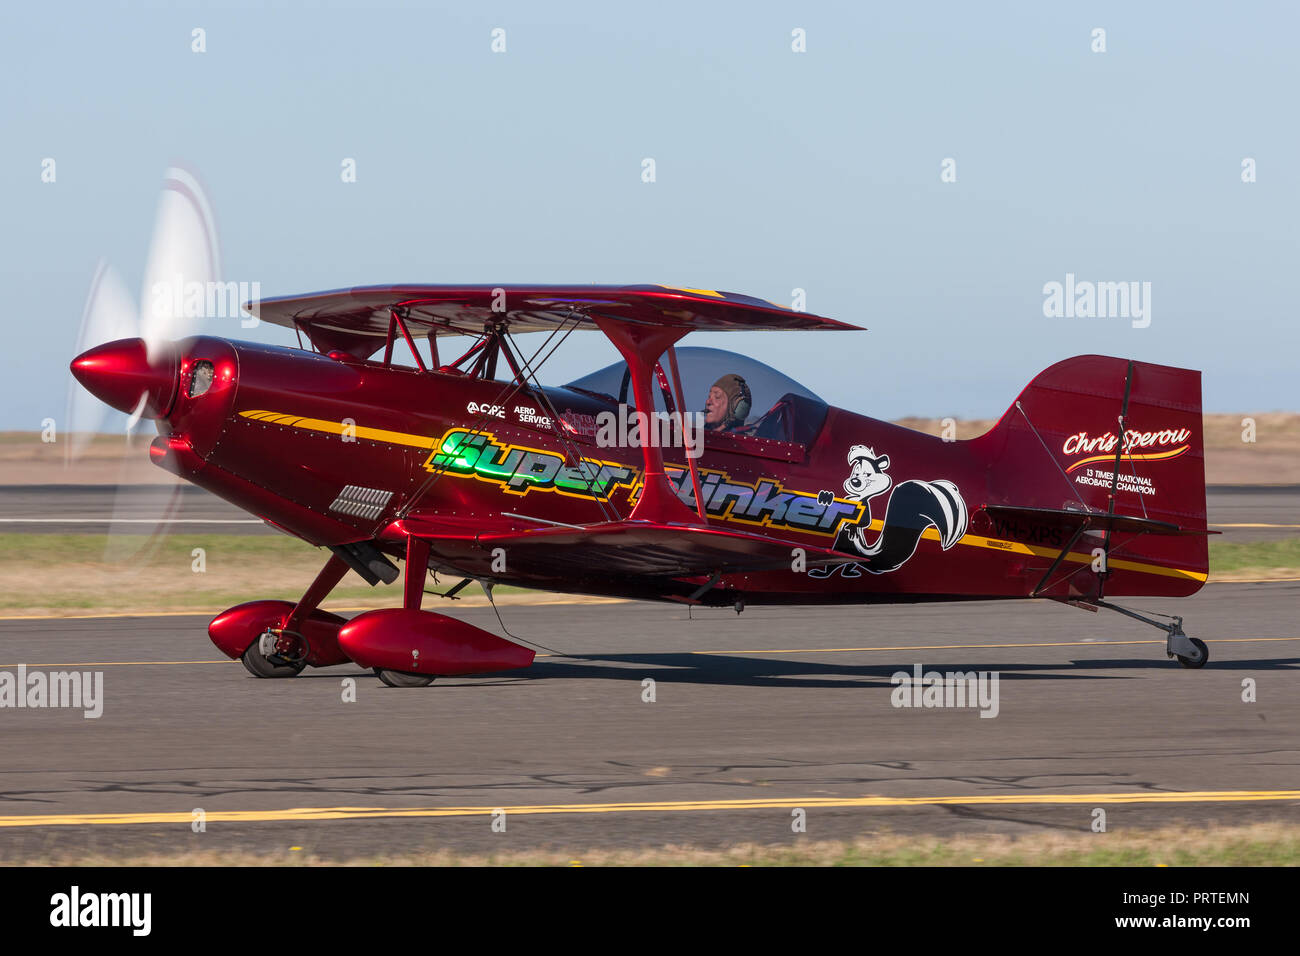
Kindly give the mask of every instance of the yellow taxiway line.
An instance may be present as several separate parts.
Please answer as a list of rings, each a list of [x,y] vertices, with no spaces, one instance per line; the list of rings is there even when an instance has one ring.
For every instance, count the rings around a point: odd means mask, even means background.
[[[76,615],[22,615],[0,616],[0,622],[11,621],[61,621],[140,618],[195,617],[213,618],[224,610],[191,610],[172,611],[134,611]],[[532,603],[499,603],[499,606],[563,606],[588,604],[583,595],[574,595],[572,600],[549,600]],[[359,612],[382,609],[392,604],[351,607],[332,607],[325,609],[330,613],[342,613]],[[594,602],[601,604],[624,603],[627,599],[612,598]],[[474,603],[473,608],[490,607],[488,603]]]
[[[1046,642],[928,645],[910,645],[863,647],[699,650],[682,652],[688,654],[713,656],[728,655],[818,654],[860,652],[892,652],[934,650],[964,650],[1053,647],[1100,647],[1130,645],[1162,645],[1166,642],[1161,639],[1149,640]],[[87,667],[231,664],[238,662],[232,659],[145,661],[117,661],[22,664],[30,670],[45,668],[82,668]],[[1213,643],[1254,643],[1300,641],[1300,636],[1292,637],[1230,638],[1216,638]],[[557,657],[600,658],[603,653],[585,653],[573,655],[538,653],[536,659]],[[16,668],[20,664],[0,664],[0,669]],[[611,651],[604,654],[619,655],[619,651]]]
[[[1166,644],[1164,639],[1150,640],[1045,642],[965,644],[859,647],[716,650],[691,651],[686,653],[707,655],[788,654],[929,650],[943,650],[1058,647],[1099,647],[1129,645]],[[1260,642],[1297,641],[1300,637],[1274,637],[1270,638],[1214,638],[1213,644]]]
[[[13,621],[60,621],[141,618],[194,617],[215,617],[221,610],[202,610],[193,609],[173,611],[135,611],[72,615],[0,615],[0,622]],[[1300,576],[1279,578],[1253,578],[1234,580],[1211,580],[1206,583],[1210,585],[1235,584],[1268,584],[1300,582]],[[521,603],[517,606],[562,606],[572,604],[585,604],[581,595],[575,595],[574,601],[550,600],[526,605]],[[374,606],[358,607],[333,607],[325,609],[332,613],[358,612],[379,609]],[[629,599],[614,599],[603,600],[599,603],[624,603]],[[1028,598],[1008,598],[1003,600],[1009,603],[1014,601],[1033,600]],[[477,604],[473,607],[488,607],[488,604]],[[870,608],[871,604],[863,604],[862,608]],[[992,597],[988,601],[1000,600]]]
[[[1258,528],[1281,529],[1295,529],[1300,528],[1300,524],[1251,523],[1220,523],[1216,524],[1210,524],[1209,527],[1218,528]]]
[[[753,799],[498,806],[400,807],[313,807],[276,810],[204,811],[206,823],[306,822],[395,818],[433,818],[487,816],[504,811],[506,815],[699,812],[704,811],[915,807],[922,806],[1030,805],[1216,803],[1300,800],[1300,790],[1273,790],[1265,791],[1122,792],[1067,794],[999,794],[908,797],[881,796]],[[194,818],[192,811],[122,813],[44,814],[0,816],[0,828],[9,827],[190,824]]]
[[[29,670],[47,668],[73,668],[127,666],[186,665],[217,664],[239,663],[234,659],[227,658],[211,660],[175,660],[153,661],[107,661],[64,663],[59,664],[49,663],[32,664],[24,662],[9,664],[0,664],[0,669],[7,669],[25,665]]]

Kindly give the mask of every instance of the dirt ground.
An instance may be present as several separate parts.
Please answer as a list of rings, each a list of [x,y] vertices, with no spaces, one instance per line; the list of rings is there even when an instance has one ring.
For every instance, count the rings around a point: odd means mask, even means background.
[[[27,536],[0,533],[0,617],[53,617],[166,612],[210,613],[252,598],[297,601],[329,555],[281,535],[197,535],[183,531],[164,535],[55,534]],[[350,574],[330,595],[329,609],[366,609],[401,604],[401,582],[372,588]],[[618,599],[570,595],[499,587],[493,593],[498,604],[607,603]],[[466,589],[454,602],[455,607],[487,606],[488,600],[477,586]],[[444,591],[456,581],[445,578],[427,585],[433,591]],[[440,610],[453,603],[430,597],[428,607]],[[202,546],[201,560],[196,556],[195,545]],[[59,567],[59,574],[50,575],[50,567]]]
[[[147,447],[152,434],[145,428],[129,450],[123,437],[112,435],[96,435],[73,465],[65,464],[66,435],[53,443],[43,443],[38,432],[0,432],[0,484],[13,485],[177,483],[178,479],[149,462]],[[1204,416],[1206,444],[1206,478],[1208,484],[1300,484],[1300,413],[1272,412],[1252,414],[1214,414]],[[990,419],[956,421],[956,439],[978,437],[995,423]],[[895,423],[932,435],[942,435],[942,421],[934,419],[904,418]],[[1248,416],[1255,422],[1254,442],[1243,441]]]
[[[66,461],[68,436],[60,434],[56,442],[46,443],[39,432],[0,432],[0,485],[106,485],[129,484],[180,484],[181,479],[152,464],[147,448],[154,435],[151,429],[141,429],[129,445],[123,435],[94,435],[73,464]]]

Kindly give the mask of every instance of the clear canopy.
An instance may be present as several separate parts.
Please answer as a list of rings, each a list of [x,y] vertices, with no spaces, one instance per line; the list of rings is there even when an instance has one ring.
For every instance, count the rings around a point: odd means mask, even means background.
[[[820,425],[826,411],[825,402],[813,392],[779,371],[743,354],[707,347],[686,347],[675,350],[681,377],[686,411],[702,411],[711,386],[725,375],[734,374],[745,380],[753,399],[747,420],[748,433],[764,437],[806,442]],[[617,362],[569,383],[566,387],[605,396],[634,408],[635,401],[626,362]],[[662,389],[654,390],[656,410],[667,411]],[[661,361],[665,374],[672,377],[666,356]]]

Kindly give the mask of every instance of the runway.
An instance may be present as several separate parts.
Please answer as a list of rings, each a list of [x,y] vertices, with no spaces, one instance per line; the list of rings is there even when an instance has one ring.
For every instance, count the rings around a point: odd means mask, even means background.
[[[1300,536],[1300,486],[1220,485],[1207,488],[1207,513],[1213,529],[1221,531],[1225,540],[1236,542],[1258,541]]]
[[[0,486],[0,532],[33,534],[68,533],[130,533],[149,532],[160,524],[185,526],[187,530],[232,534],[279,534],[260,520],[195,485],[161,485],[114,486],[101,485]]]
[[[37,486],[0,486],[0,532],[44,533],[103,532],[127,533],[151,530],[158,519],[194,530],[231,534],[278,534],[259,520],[200,488],[190,485],[127,486],[120,489],[102,485]],[[1223,533],[1226,541],[1248,541],[1300,536],[1300,486],[1227,485],[1210,487],[1207,492],[1207,510],[1212,528]]]
[[[1047,602],[835,609],[748,608],[743,615],[639,603],[503,608],[509,630],[549,648],[527,672],[442,680],[425,689],[389,689],[355,666],[316,670],[287,681],[259,681],[215,651],[197,617],[0,621],[0,667],[103,672],[103,715],[87,720],[80,710],[4,709],[0,860],[55,853],[232,848],[269,852],[295,846],[333,858],[435,848],[499,854],[539,847],[713,846],[849,837],[880,830],[930,833],[1088,831],[1096,807],[1107,810],[1109,830],[1295,818],[1300,802],[1300,631],[1293,622],[1300,584],[1211,584],[1193,599],[1153,603],[1186,616],[1188,633],[1210,642],[1211,664],[1193,672],[1165,659],[1161,633],[1115,615],[1093,614]],[[895,708],[891,675],[918,665],[925,671],[986,671],[999,675],[998,716],[983,719],[976,708]],[[496,632],[490,608],[450,611]],[[206,832],[192,832],[193,810],[207,814]],[[356,678],[356,702],[343,701],[346,677]],[[791,832],[798,810],[806,813],[806,835]],[[1242,701],[1246,678],[1253,680],[1256,702]],[[493,830],[494,810],[504,810],[505,832]]]

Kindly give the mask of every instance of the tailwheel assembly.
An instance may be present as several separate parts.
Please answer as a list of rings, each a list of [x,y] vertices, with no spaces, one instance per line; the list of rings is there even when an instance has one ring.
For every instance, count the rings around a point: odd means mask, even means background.
[[[1197,669],[1205,666],[1209,659],[1208,647],[1202,640],[1194,638],[1183,638],[1190,644],[1195,652],[1194,657],[1180,654],[1173,654],[1184,668]]]
[[[1085,602],[1098,607],[1106,608],[1165,631],[1167,636],[1166,651],[1168,657],[1177,659],[1182,666],[1189,669],[1203,668],[1209,659],[1208,647],[1203,640],[1188,637],[1182,629],[1183,617],[1167,615],[1150,612],[1166,619],[1171,623],[1164,623],[1128,609],[1100,600]]]

